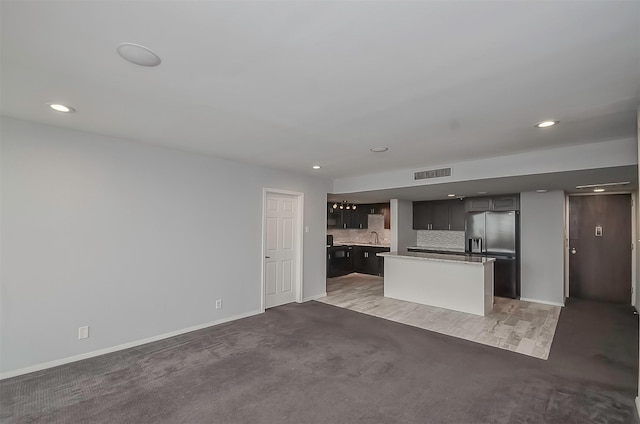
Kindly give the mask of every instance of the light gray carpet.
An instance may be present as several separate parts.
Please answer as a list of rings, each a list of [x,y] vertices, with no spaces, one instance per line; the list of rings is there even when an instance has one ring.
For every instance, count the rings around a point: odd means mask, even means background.
[[[11,379],[1,382],[1,423],[186,423],[190,424],[211,423],[385,423],[635,423],[634,404],[638,371],[638,325],[630,307],[573,301],[563,309],[548,362],[316,302],[286,305],[256,316],[147,345]]]

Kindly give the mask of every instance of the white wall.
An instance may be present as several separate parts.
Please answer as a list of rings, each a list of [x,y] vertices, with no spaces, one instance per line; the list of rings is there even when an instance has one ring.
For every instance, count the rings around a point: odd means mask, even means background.
[[[520,251],[521,273],[521,298],[545,303],[564,304],[564,235],[565,217],[564,212],[565,196],[563,191],[554,191],[545,193],[527,192],[520,194],[520,233],[521,247]]]
[[[179,330],[261,311],[261,254],[263,186],[305,193],[304,224],[310,231],[304,234],[304,298],[320,295],[325,291],[325,210],[329,181],[112,138],[2,117],[1,138],[1,264],[0,317],[1,323],[0,370],[6,375],[13,371]],[[90,325],[90,339],[77,340],[78,326]],[[223,299],[223,308],[215,311],[214,300]]]
[[[390,225],[391,229],[391,251],[398,251],[399,249],[403,249],[409,246],[415,246],[417,242],[417,232],[413,228],[413,202],[411,201],[396,199],[391,199],[391,221]]]

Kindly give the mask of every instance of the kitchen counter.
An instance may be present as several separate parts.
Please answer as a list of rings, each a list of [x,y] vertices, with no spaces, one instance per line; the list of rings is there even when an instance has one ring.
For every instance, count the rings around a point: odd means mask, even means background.
[[[360,243],[340,242],[334,242],[334,246],[358,246],[373,247],[377,247],[390,248],[390,245],[380,244]]]
[[[399,252],[378,253],[377,256],[388,257],[399,257],[413,260],[430,261],[457,262],[458,263],[480,265],[495,261],[495,258],[490,258],[482,256],[478,256],[461,254],[430,253],[409,251],[407,249]]]
[[[464,312],[484,316],[493,309],[493,277],[495,259],[478,256],[451,254],[412,252],[404,250],[399,252],[379,253],[377,255],[384,258],[385,275],[384,284],[384,296],[401,300]]]
[[[419,251],[429,253],[445,253],[462,254],[466,253],[464,248],[457,249],[455,248],[441,248],[435,247],[415,246],[407,246],[407,250]]]

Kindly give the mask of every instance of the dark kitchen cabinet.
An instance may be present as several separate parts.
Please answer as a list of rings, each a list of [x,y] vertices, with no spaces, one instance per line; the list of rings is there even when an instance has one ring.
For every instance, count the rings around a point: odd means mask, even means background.
[[[465,231],[465,218],[466,220],[465,211],[465,205],[462,200],[456,199],[458,200],[452,200],[449,205],[449,229],[453,231]]]
[[[375,251],[374,248],[362,246],[354,246],[353,255],[353,268],[355,272],[373,275],[378,275],[378,259],[375,255]]]
[[[492,201],[491,197],[477,197],[475,198],[469,198],[465,199],[465,208],[466,212],[474,212],[491,211]]]
[[[327,203],[327,228],[333,229],[342,228],[342,211],[336,207],[334,210],[333,205],[335,203]]]
[[[368,215],[366,209],[362,210],[358,205],[355,210],[350,207],[349,209],[333,208],[334,203],[327,203],[327,228],[334,229],[364,229],[368,228]]]
[[[368,215],[365,210],[361,210],[359,206],[355,210],[351,208],[342,210],[342,227],[339,228],[348,229],[368,229]]]
[[[362,229],[368,229],[368,211],[365,205],[357,205],[356,210],[352,210],[351,212],[353,216],[353,222],[351,228]]]
[[[367,211],[367,214],[382,214],[381,209],[378,204],[364,204],[358,206],[360,207]]]
[[[431,202],[427,201],[421,201],[417,202],[413,202],[413,230],[430,230],[433,223],[433,207],[431,207]]]
[[[369,215],[384,215],[384,228],[387,230],[391,228],[391,207],[389,203],[358,204],[354,210],[351,206],[349,209],[340,209],[339,203],[337,208],[333,208],[334,203],[327,203],[327,228],[352,229],[363,230],[369,228]]]
[[[372,266],[377,267],[375,275],[384,276],[384,258],[376,255],[379,253],[386,252],[390,252],[390,248],[386,247],[372,247],[370,251],[371,251],[371,256],[373,256],[372,261],[376,264]]]
[[[353,246],[353,271],[360,273],[382,276],[384,267],[383,262],[383,258],[377,256],[377,253],[390,251],[390,249],[385,247],[355,246]]]
[[[500,211],[512,211],[519,210],[519,194],[510,195],[487,197],[478,197],[465,199],[465,208],[466,212]]]
[[[508,196],[493,197],[493,201],[492,210],[497,211],[512,211],[519,210],[519,195],[511,195]]]
[[[340,212],[342,218],[341,220],[341,224],[340,228],[344,229],[353,228],[354,224],[354,220],[353,213],[352,215],[350,208],[349,210],[345,209],[341,209]]]
[[[390,229],[390,204],[386,204],[388,205],[383,209],[384,221],[384,229]]]
[[[353,271],[360,273],[366,273],[367,265],[367,257],[366,253],[368,248],[361,246],[354,246],[353,253]]]
[[[353,246],[335,246],[327,248],[327,277],[331,278],[348,274],[353,272]]]
[[[384,217],[384,229],[390,229],[390,203],[381,203],[377,204],[375,204],[370,208],[373,212],[370,213],[377,214],[382,214]]]
[[[429,201],[413,202],[413,229],[418,230],[464,230],[464,203],[457,199],[455,200]]]
[[[368,229],[368,218],[370,214],[375,214],[384,215],[384,229],[390,229],[390,203],[370,204],[357,204],[355,210],[351,207],[348,209],[340,209],[340,203],[337,208],[333,208],[334,203],[327,203],[327,228],[334,229]]]
[[[449,230],[449,208],[448,201],[434,201],[432,205],[433,211],[432,219],[432,223],[431,230]]]
[[[350,205],[349,209],[340,209],[340,205],[336,208],[333,207],[334,203],[327,203],[327,228],[334,228],[343,229],[348,228],[365,229],[369,227],[369,216],[366,208],[363,208],[358,204],[354,210]]]

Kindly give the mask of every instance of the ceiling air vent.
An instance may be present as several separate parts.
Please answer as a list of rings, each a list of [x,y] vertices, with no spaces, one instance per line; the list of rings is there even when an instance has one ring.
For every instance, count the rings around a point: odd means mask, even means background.
[[[414,180],[418,180],[436,178],[447,177],[452,175],[452,168],[442,168],[440,169],[429,170],[423,171],[419,171],[414,173]]]

